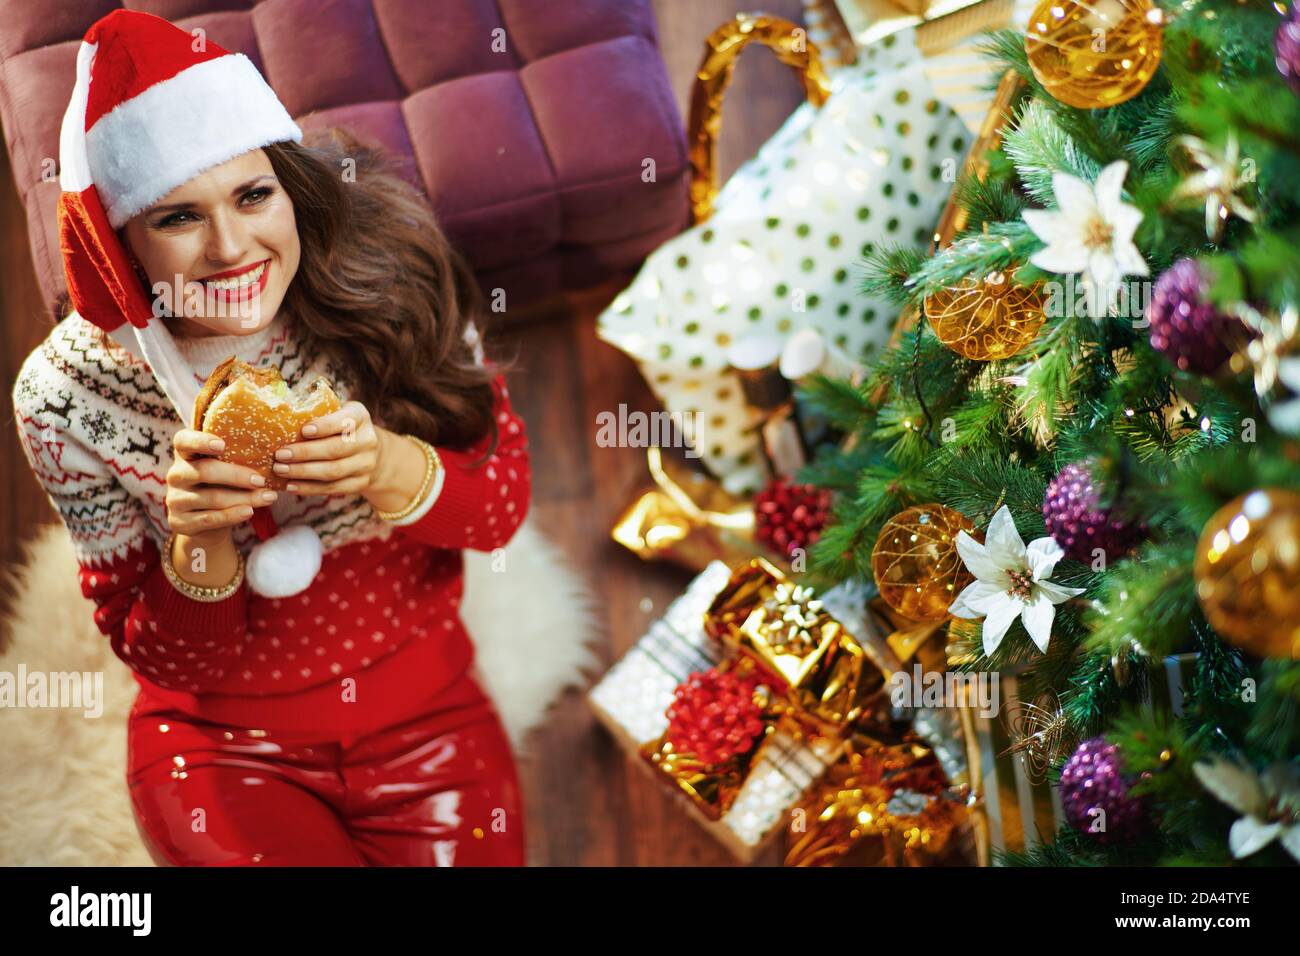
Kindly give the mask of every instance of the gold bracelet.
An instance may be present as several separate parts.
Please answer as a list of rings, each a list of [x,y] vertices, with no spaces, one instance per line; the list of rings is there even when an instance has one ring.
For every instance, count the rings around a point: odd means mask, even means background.
[[[225,586],[217,587],[209,587],[196,585],[181,578],[175,569],[172,557],[177,534],[173,532],[168,537],[162,563],[164,571],[172,585],[180,592],[197,601],[206,602],[220,601],[234,594],[239,588],[244,578],[245,560],[243,553],[237,551],[238,566],[234,580]]]
[[[419,445],[424,451],[426,458],[426,469],[422,485],[412,501],[401,510],[392,512],[387,512],[376,508],[375,510],[379,517],[387,521],[395,521],[406,517],[417,509],[419,505],[423,503],[432,489],[436,472],[442,468],[441,460],[435,448],[430,444],[414,435],[404,433],[402,437],[410,439]]]

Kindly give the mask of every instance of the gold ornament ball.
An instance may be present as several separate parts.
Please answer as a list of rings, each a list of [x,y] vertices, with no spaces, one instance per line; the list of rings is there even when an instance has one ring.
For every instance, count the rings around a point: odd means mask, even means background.
[[[1054,98],[1070,106],[1088,109],[1110,107],[1131,99],[1143,90],[1158,68],[1163,50],[1163,13],[1148,0],[1098,0],[1088,3],[1071,0],[1043,0],[1030,16],[1024,45],[1032,72]]]
[[[1015,286],[1007,273],[992,272],[981,279],[966,278],[956,285],[927,296],[924,306],[927,319],[940,342],[966,358],[981,361],[1004,359],[1016,355],[1034,340],[1045,321],[1044,304],[1037,287]]]
[[[1239,648],[1257,656],[1300,659],[1300,493],[1279,489],[1260,489],[1234,499],[1215,514],[1203,529],[1197,548],[1194,572],[1197,596],[1208,621],[1219,634]]]
[[[956,536],[961,531],[974,532],[974,524],[960,513],[937,504],[927,504],[908,508],[888,520],[882,528],[872,552],[872,570],[882,598],[890,607],[909,618],[922,621],[940,621],[948,617],[948,608],[963,588],[973,580],[956,549]]]

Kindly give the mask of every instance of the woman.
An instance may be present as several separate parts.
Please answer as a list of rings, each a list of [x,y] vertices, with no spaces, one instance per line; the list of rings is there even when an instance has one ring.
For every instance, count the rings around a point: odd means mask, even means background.
[[[471,320],[479,305],[475,283],[410,185],[375,168],[373,157],[333,141],[311,148],[251,62],[149,15],[117,10],[91,27],[80,51],[77,82],[61,136],[61,233],[73,310],[24,363],[13,392],[25,452],[71,535],[84,594],[96,603],[95,622],[141,685],[128,725],[128,782],[140,832],[160,865],[521,865],[524,854],[522,807],[513,759],[495,709],[471,675],[473,648],[458,616],[463,548],[494,549],[507,543],[527,510],[530,478],[525,436],[501,378],[483,366]],[[279,368],[291,387],[325,374],[345,405],[315,420],[276,457],[289,489],[277,494],[251,469],[218,460],[219,439],[189,428],[195,394],[213,368],[231,355]],[[306,536],[316,553],[267,552],[259,576],[252,573],[261,548]],[[275,519],[254,531],[253,513]]]

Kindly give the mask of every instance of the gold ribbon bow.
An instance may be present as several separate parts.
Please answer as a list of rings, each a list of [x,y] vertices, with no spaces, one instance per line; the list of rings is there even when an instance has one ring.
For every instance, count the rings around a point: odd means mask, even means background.
[[[784,711],[782,707],[774,707],[769,689],[761,685],[754,695],[762,708],[760,716],[765,728],[747,752],[738,754],[719,764],[706,763],[690,752],[677,750],[667,731],[658,738],[641,745],[640,754],[650,765],[665,773],[708,819],[717,821],[730,809],[758,755],[776,729]],[[718,671],[736,670],[741,675],[752,673],[754,666],[751,661],[739,660],[720,664]]]
[[[650,447],[647,453],[648,466],[655,487],[639,496],[617,521],[611,533],[614,540],[646,560],[666,560],[699,573],[715,559],[733,566],[762,552],[754,540],[754,515],[752,505],[728,493],[713,479],[683,469],[670,472],[658,447]]]
[[[846,631],[811,591],[788,580],[778,568],[760,557],[737,569],[706,613],[705,631],[741,655],[747,656],[785,685],[779,688],[791,706],[791,714],[813,734],[839,737],[851,724],[883,718],[889,707],[883,663],[872,658],[867,647]]]

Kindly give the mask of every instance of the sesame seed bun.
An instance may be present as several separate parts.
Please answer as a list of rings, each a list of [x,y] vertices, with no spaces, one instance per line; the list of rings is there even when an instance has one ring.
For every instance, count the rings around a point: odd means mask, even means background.
[[[223,438],[226,447],[217,459],[244,465],[261,473],[270,489],[283,490],[288,481],[273,472],[274,454],[280,447],[301,440],[301,428],[310,421],[338,410],[342,404],[327,378],[320,376],[294,392],[285,383],[278,368],[272,366],[256,367],[233,356],[214,368],[201,390],[195,403],[193,428]]]

